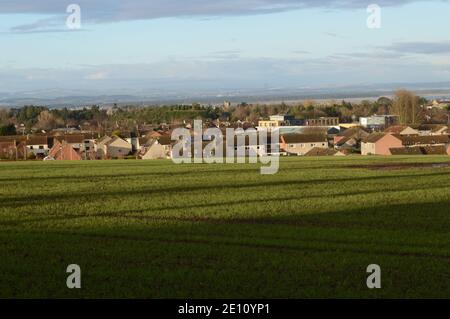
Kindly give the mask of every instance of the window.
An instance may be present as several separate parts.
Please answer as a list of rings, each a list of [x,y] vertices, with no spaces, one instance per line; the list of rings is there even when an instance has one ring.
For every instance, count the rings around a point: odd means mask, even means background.
[[[39,146],[39,149],[42,150],[44,149],[44,146]]]
[[[32,146],[30,146],[30,149],[33,150],[35,148]]]

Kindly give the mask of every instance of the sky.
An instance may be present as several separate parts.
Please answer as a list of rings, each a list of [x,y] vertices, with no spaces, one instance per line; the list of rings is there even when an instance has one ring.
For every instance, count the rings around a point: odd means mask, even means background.
[[[0,92],[12,92],[63,89],[77,91],[117,92],[163,90],[168,91],[274,88],[330,87],[379,83],[413,83],[450,81],[450,1],[386,0],[359,1],[355,0],[71,0],[0,0]],[[81,14],[80,29],[72,29],[67,26],[67,19],[73,12],[66,12],[69,4],[78,4]],[[366,21],[373,14],[366,9],[372,2],[380,7],[380,28],[369,28]]]

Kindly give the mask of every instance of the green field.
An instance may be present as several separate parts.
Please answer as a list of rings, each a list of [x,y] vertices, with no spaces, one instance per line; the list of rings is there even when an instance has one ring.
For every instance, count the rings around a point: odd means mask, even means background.
[[[450,157],[407,157],[349,158],[287,158],[282,160],[279,174],[271,176],[260,175],[259,165],[176,165],[169,161],[38,162],[0,163],[0,297],[105,298],[299,298],[450,297],[450,167],[396,167],[402,169],[370,169],[364,165],[424,162],[450,162]],[[66,286],[66,266],[77,263],[82,268],[82,290],[69,290]],[[369,264],[379,264],[382,269],[382,290],[369,290],[366,285],[366,269]]]

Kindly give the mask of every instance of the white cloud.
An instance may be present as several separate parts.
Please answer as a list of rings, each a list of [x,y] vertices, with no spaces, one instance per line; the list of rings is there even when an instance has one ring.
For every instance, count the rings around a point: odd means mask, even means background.
[[[90,23],[115,22],[119,21],[152,19],[172,17],[207,17],[231,15],[243,15],[262,14],[310,8],[345,9],[366,8],[369,3],[365,0],[77,0],[76,3],[80,5],[83,18]],[[40,30],[46,26],[50,29],[55,20],[55,16],[65,15],[67,3],[56,0],[1,0],[0,5],[0,13],[29,13],[51,15],[50,19],[44,19],[28,24],[16,26],[14,31],[23,31]],[[377,0],[377,4],[381,6],[397,6],[426,0]],[[433,0],[437,2],[446,0]]]
[[[87,75],[84,79],[97,81],[100,80],[104,80],[108,78],[108,77],[107,73],[102,71],[98,71],[98,72],[91,74]]]

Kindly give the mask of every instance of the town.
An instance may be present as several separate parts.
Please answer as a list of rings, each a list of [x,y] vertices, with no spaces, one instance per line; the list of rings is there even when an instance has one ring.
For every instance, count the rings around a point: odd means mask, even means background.
[[[149,316],[210,318],[251,316],[283,318],[309,311],[347,314],[355,310],[353,302],[360,300],[450,299],[450,213],[450,42],[448,38],[450,0],[385,0],[375,3],[359,0],[123,0],[119,1],[83,0],[74,2],[18,0],[0,2],[2,48],[0,66],[0,298],[10,302],[15,312],[33,307],[17,307],[17,300],[83,300],[113,300],[98,309],[128,315],[137,309],[133,301],[129,310],[119,300],[137,300]],[[330,299],[332,307],[317,305]],[[86,311],[77,305],[72,310]]]
[[[450,155],[449,101],[439,100],[428,101],[407,91],[398,91],[393,100],[383,97],[374,102],[362,101],[359,105],[345,102],[321,105],[311,100],[299,105],[251,105],[244,103],[234,106],[229,101],[220,106],[183,105],[179,106],[142,108],[116,106],[102,110],[98,106],[71,110],[65,109],[59,110],[30,106],[19,109],[3,110],[0,134],[0,156],[1,160],[94,160],[131,159],[152,160],[173,158],[173,147],[178,141],[171,136],[174,129],[183,128],[190,130],[193,140],[195,136],[193,125],[194,119],[203,119],[203,128],[219,128],[225,136],[226,129],[242,129],[242,135],[246,129],[278,131],[277,154],[284,156],[413,155]],[[258,143],[246,138],[246,149],[259,153],[258,149],[271,150],[271,145],[251,145]],[[151,124],[137,120],[146,116],[141,113],[150,113]],[[202,146],[208,145],[206,139]],[[268,144],[275,144],[269,140]]]

